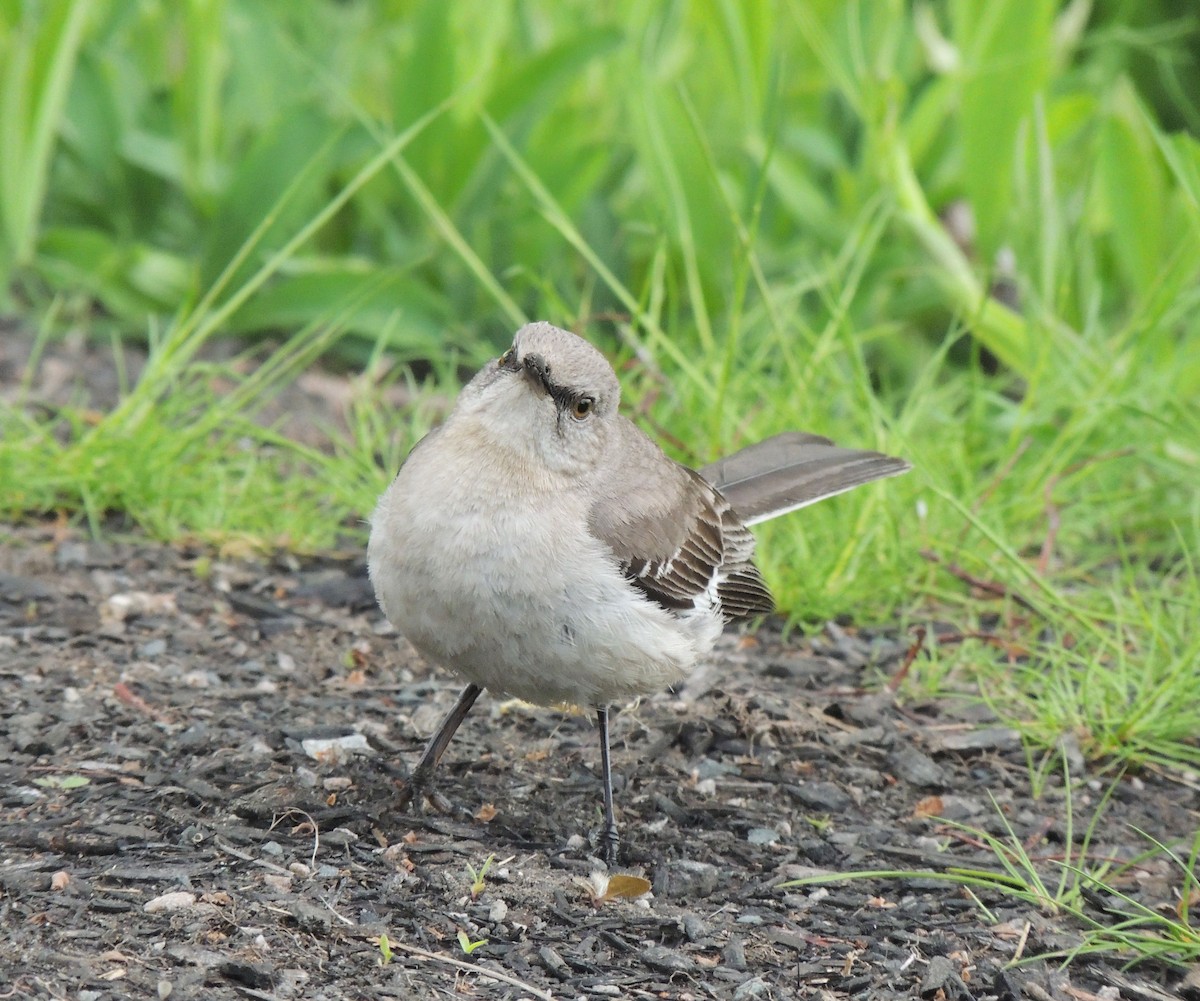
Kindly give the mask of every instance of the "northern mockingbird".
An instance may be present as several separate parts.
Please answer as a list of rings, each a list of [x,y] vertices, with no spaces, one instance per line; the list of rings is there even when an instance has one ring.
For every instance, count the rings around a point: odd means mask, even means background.
[[[605,822],[602,838],[607,863],[614,866],[619,842],[613,808],[609,749],[608,707],[677,683],[711,650],[726,621],[771,613],[773,600],[753,560],[754,538],[746,527],[909,468],[907,461],[873,452],[841,449],[825,438],[803,433],[782,433],[696,471],[669,459],[638,427],[618,412],[620,385],[607,359],[586,340],[544,322],[524,326],[501,358],[489,362],[462,390],[448,419],[413,448],[373,514],[368,551],[370,576],[383,612],[421,654],[466,679],[467,686],[430,741],[402,793],[401,806],[426,788],[449,741],[484,688],[541,705],[570,704],[594,709],[599,724]]]

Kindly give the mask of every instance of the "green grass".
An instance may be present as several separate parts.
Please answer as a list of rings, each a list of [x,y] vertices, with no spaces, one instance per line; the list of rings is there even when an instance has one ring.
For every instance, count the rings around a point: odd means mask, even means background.
[[[1200,18],[1164,1],[1130,4],[823,2],[567,5],[500,1],[482,24],[465,5],[384,0],[285,6],[248,0],[62,5],[34,1],[0,6],[0,296],[49,340],[66,331],[149,343],[150,364],[111,414],[0,404],[0,511],[12,519],[64,511],[98,529],[114,510],[159,537],[313,550],[363,540],[364,522],[387,478],[467,370],[501,348],[524,318],[547,318],[592,336],[619,366],[628,409],[679,458],[696,464],[773,431],[801,427],[908,456],[916,470],[762,527],[761,560],[783,608],[802,619],[954,621],[962,635],[931,638],[902,690],[983,698],[1025,735],[1034,758],[1068,742],[1098,765],[1200,767],[1200,645],[1193,626],[1200,608],[1200,112],[1191,96],[1200,92]],[[349,430],[324,451],[305,450],[252,420],[264,401],[321,353],[359,371]],[[204,348],[214,337],[275,338],[287,335],[262,368],[212,365]],[[382,379],[407,378],[411,360],[433,364],[410,412],[387,412]],[[963,203],[972,207],[975,233],[956,243],[938,215]],[[997,281],[1016,288],[1017,311],[988,294]]]
[[[997,807],[1004,837],[944,820],[939,823],[959,830],[991,852],[995,863],[983,869],[957,864],[950,854],[944,867],[927,870],[883,870],[820,874],[784,883],[784,887],[807,886],[863,879],[903,880],[932,879],[962,888],[973,897],[984,918],[995,925],[999,921],[979,896],[1010,898],[1042,913],[1070,920],[1077,942],[1070,948],[1042,954],[1018,955],[1013,961],[1054,958],[1069,962],[1082,956],[1103,955],[1134,964],[1151,960],[1186,968],[1200,960],[1200,927],[1193,909],[1200,896],[1197,863],[1200,858],[1200,830],[1181,843],[1167,844],[1143,832],[1134,830],[1147,847],[1133,858],[1111,858],[1096,842],[1096,832],[1114,788],[1110,786],[1076,842],[1075,816],[1069,787],[1064,802],[1065,828],[1064,857],[1040,858],[1032,853]],[[1177,880],[1169,882],[1174,896],[1151,905],[1123,891],[1151,862],[1164,863]]]

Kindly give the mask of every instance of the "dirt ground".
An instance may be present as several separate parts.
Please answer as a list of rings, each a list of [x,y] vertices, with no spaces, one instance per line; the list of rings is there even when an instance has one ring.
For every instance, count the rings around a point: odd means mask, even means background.
[[[987,914],[960,890],[923,877],[788,888],[785,880],[829,870],[995,868],[995,857],[927,812],[1000,834],[1006,821],[1040,858],[1063,858],[1065,830],[1061,787],[1032,799],[1025,753],[1012,733],[947,705],[902,705],[870,691],[903,660],[905,641],[832,626],[808,643],[767,628],[753,638],[729,634],[709,665],[678,691],[650,698],[615,717],[614,750],[626,869],[652,882],[651,895],[602,900],[591,845],[600,821],[597,736],[589,719],[484,699],[448,751],[440,788],[471,815],[448,817],[394,810],[396,783],[457,692],[453,680],[421,663],[374,609],[360,557],[229,563],[136,540],[95,542],[48,526],[6,530],[0,576],[0,997],[423,998],[1108,998],[1200,997],[1181,971],[1079,960],[1065,971],[1041,961],[1009,968],[1009,961],[1074,945],[1080,930],[997,895],[983,896]],[[1122,782],[1094,836],[1094,853],[1127,858],[1142,845],[1130,825],[1170,842],[1195,829],[1200,803],[1196,788],[1149,773]],[[1176,874],[1152,863],[1121,888],[1149,906],[1172,906]],[[1098,800],[1098,781],[1075,792],[1076,810]],[[471,874],[493,860],[474,897]],[[383,964],[379,935],[391,942],[391,961]]]
[[[597,737],[591,719],[483,698],[446,753],[439,786],[464,812],[451,816],[395,809],[397,784],[459,689],[453,679],[421,662],[374,608],[359,550],[317,559],[225,560],[116,533],[99,542],[63,525],[0,526],[0,998],[283,998],[670,999],[903,998],[1081,1000],[1200,998],[1196,971],[1080,958],[1067,967],[1033,957],[1078,945],[1082,928],[994,892],[973,898],[945,882],[918,877],[786,887],[795,877],[873,869],[997,868],[996,858],[956,824],[1019,838],[1050,875],[1069,850],[1063,787],[1054,779],[1034,798],[1025,748],[977,706],[896,702],[881,685],[902,664],[910,636],[830,626],[808,641],[767,624],[755,637],[729,632],[709,664],[678,690],[646,699],[613,718],[623,871],[645,877],[652,889],[634,900],[605,893],[593,847],[600,820]],[[1092,855],[1127,860],[1147,847],[1134,828],[1176,845],[1200,824],[1196,778],[1147,772],[1122,779],[1092,834]],[[1132,870],[1119,889],[1151,909],[1178,906],[1179,873],[1155,860]],[[1076,848],[1109,777],[1086,777],[1074,793]],[[55,351],[48,356],[61,388],[83,367]],[[1098,917],[1129,905],[1096,896],[1088,902]]]

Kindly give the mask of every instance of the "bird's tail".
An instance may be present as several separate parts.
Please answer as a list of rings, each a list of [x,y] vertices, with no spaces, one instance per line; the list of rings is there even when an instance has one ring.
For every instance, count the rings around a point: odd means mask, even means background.
[[[776,517],[875,480],[902,474],[912,467],[906,460],[871,451],[848,449],[837,446],[828,438],[801,432],[787,432],[742,449],[699,470],[700,474],[721,492],[746,525],[750,525]]]

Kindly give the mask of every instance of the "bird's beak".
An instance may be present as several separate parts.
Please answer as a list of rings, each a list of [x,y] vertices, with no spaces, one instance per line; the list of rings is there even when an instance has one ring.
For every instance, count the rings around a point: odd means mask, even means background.
[[[550,381],[550,367],[540,354],[528,354],[521,360],[525,370],[547,393],[551,392],[552,387]]]

